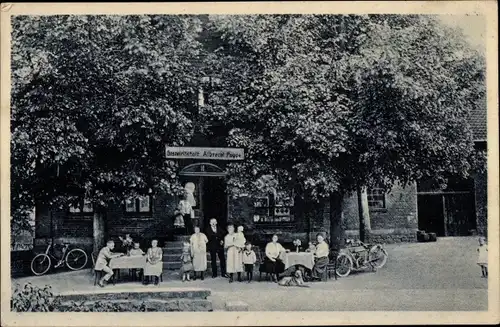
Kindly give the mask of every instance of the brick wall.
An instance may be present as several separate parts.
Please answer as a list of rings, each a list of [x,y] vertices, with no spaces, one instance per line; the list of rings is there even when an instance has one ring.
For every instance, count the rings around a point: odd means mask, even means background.
[[[417,199],[416,184],[404,188],[399,185],[395,185],[391,191],[386,196],[386,207],[383,209],[370,209],[371,232],[369,236],[370,240],[389,243],[405,241],[416,241],[416,229],[418,228],[417,211]],[[345,226],[348,235],[358,237],[359,233],[359,221],[357,195],[355,194],[346,198],[344,202],[344,218]]]
[[[173,215],[178,203],[179,199],[173,196],[163,194],[151,197],[151,213],[126,213],[122,204],[113,204],[108,207],[106,219],[106,227],[108,237],[115,238],[129,233],[142,240],[143,246],[148,246],[151,239],[156,238],[160,239],[160,244],[172,237],[171,232],[172,232],[174,216]]]
[[[256,211],[253,206],[253,200],[249,197],[242,197],[235,199],[230,199],[228,204],[229,208],[229,216],[228,221],[236,225],[244,225],[246,238],[254,244],[261,247],[270,242],[273,234],[277,234],[280,242],[284,245],[288,245],[292,243],[294,239],[298,238],[305,242],[307,239],[307,222],[305,217],[304,206],[302,202],[298,200],[295,201],[295,206],[293,212],[295,218],[295,222],[282,222],[274,224],[261,224],[253,222],[253,217]]]
[[[330,228],[330,204],[326,199],[318,203],[306,203],[297,198],[295,203],[294,214],[296,220],[292,223],[258,224],[253,222],[254,209],[252,199],[247,197],[236,199],[230,199],[228,205],[229,216],[228,221],[245,227],[245,233],[249,239],[256,243],[267,243],[273,234],[277,233],[280,237],[280,241],[286,244],[299,237],[302,241],[314,240],[317,233],[323,233],[328,240]],[[161,243],[166,240],[170,239],[173,225],[173,213],[179,200],[175,197],[166,195],[159,195],[152,198],[152,212],[148,214],[133,214],[125,213],[122,204],[110,204],[105,217],[107,237],[116,238],[127,233],[135,235],[144,240],[144,246],[148,246],[150,238],[159,238]],[[370,212],[372,232],[370,237],[388,242],[405,241],[412,241],[417,227],[416,186],[404,188],[397,186],[386,196],[386,209]],[[66,211],[59,210],[53,213],[53,219],[54,237],[59,238],[63,237],[87,245],[92,239],[93,220],[92,216],[69,216]],[[356,195],[344,199],[344,228],[352,233],[358,231],[358,212]],[[50,220],[47,209],[37,210],[36,235],[37,239],[45,239],[50,237]]]

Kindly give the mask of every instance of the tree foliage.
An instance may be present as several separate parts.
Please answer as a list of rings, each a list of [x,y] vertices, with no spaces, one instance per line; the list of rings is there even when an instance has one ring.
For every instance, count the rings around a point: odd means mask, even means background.
[[[33,207],[35,200],[49,204],[66,205],[83,197],[103,205],[112,200],[122,200],[125,196],[159,191],[174,192],[178,186],[175,174],[177,169],[175,162],[164,160],[164,145],[183,145],[192,135],[198,85],[198,71],[196,64],[200,45],[195,39],[201,29],[198,18],[186,16],[18,16],[13,19],[12,50],[11,156],[12,208],[14,213]]]
[[[138,193],[175,192],[178,188],[176,162],[163,160],[164,145],[180,146],[189,142],[195,131],[208,131],[204,126],[223,126],[228,132],[226,141],[229,146],[245,147],[247,160],[228,165],[232,195],[266,191],[279,187],[295,189],[305,196],[318,199],[334,193],[346,194],[361,186],[382,185],[388,189],[396,182],[404,184],[428,177],[443,182],[449,174],[467,176],[474,162],[472,135],[468,121],[473,107],[484,106],[485,90],[484,85],[485,63],[482,55],[469,48],[457,31],[440,25],[434,17],[421,15],[217,15],[204,18],[187,16],[18,16],[13,19],[12,52],[11,178],[13,212],[21,213],[37,201],[65,205],[82,196],[101,204]],[[217,77],[220,82],[212,85],[206,105],[198,113],[197,102],[199,83],[202,76]]]
[[[281,183],[299,185],[312,197],[322,197],[332,192],[350,193],[358,186],[381,185],[389,189],[396,181],[404,184],[423,178],[442,180],[449,174],[468,175],[473,159],[473,142],[468,120],[471,110],[484,96],[484,59],[464,44],[457,32],[439,25],[435,18],[428,16],[391,16],[262,15],[258,16],[212,16],[210,28],[216,37],[217,48],[208,59],[215,75],[228,77],[212,95],[210,105],[206,109],[207,117],[233,126],[228,139],[231,145],[247,147],[248,161],[234,165],[233,191],[240,194],[254,188],[257,192],[259,183],[253,183],[257,177],[272,175]]]

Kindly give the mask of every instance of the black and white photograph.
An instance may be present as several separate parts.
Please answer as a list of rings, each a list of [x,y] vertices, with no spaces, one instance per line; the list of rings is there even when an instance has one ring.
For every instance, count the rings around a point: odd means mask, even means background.
[[[139,321],[149,316],[137,313],[205,313],[202,324],[235,325],[236,321],[210,320],[220,313],[261,314],[260,325],[271,312],[322,314],[341,312],[423,312],[455,314],[481,312],[498,320],[498,140],[498,106],[498,89],[489,87],[491,57],[487,46],[491,23],[497,2],[471,1],[467,6],[480,8],[466,12],[335,12],[285,11],[249,13],[195,9],[194,4],[176,3],[189,9],[168,13],[169,3],[158,3],[162,10],[136,13],[119,11],[119,4],[88,4],[106,12],[63,13],[75,3],[44,14],[16,12],[17,4],[2,4],[2,48],[10,37],[6,58],[2,49],[2,64],[10,68],[2,79],[2,233],[11,237],[2,241],[2,258],[2,282],[11,292],[2,296],[2,309],[12,314],[85,312],[134,313]],[[188,324],[179,318],[164,324]],[[448,2],[449,8],[461,8],[459,2]]]

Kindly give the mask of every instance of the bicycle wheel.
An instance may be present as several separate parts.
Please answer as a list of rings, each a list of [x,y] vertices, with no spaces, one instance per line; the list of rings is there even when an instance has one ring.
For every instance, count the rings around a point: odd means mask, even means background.
[[[340,253],[337,258],[337,267],[336,272],[339,277],[347,277],[350,273],[353,266],[353,262],[350,256],[344,253]]]
[[[34,257],[31,262],[31,270],[33,274],[38,276],[44,274],[50,269],[51,265],[51,259],[48,255],[43,253],[44,254],[39,254]]]
[[[373,267],[377,268],[377,269],[381,268],[386,264],[388,257],[388,255],[386,251],[379,245],[374,245],[376,246],[371,247],[368,255],[369,261]]]
[[[69,269],[74,270],[79,270],[85,267],[87,263],[88,258],[86,253],[82,250],[77,248],[70,250],[66,256],[66,264]]]

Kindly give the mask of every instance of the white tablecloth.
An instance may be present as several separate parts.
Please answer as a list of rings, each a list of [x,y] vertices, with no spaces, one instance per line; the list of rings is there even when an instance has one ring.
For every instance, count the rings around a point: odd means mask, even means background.
[[[312,269],[314,265],[314,258],[313,253],[307,252],[289,252],[285,254],[284,259],[285,269],[295,265],[300,265],[304,266],[309,269]]]
[[[140,268],[144,268],[144,267],[146,263],[146,257],[144,256],[121,256],[123,257],[115,258],[111,259],[109,265],[110,269],[127,269]]]

